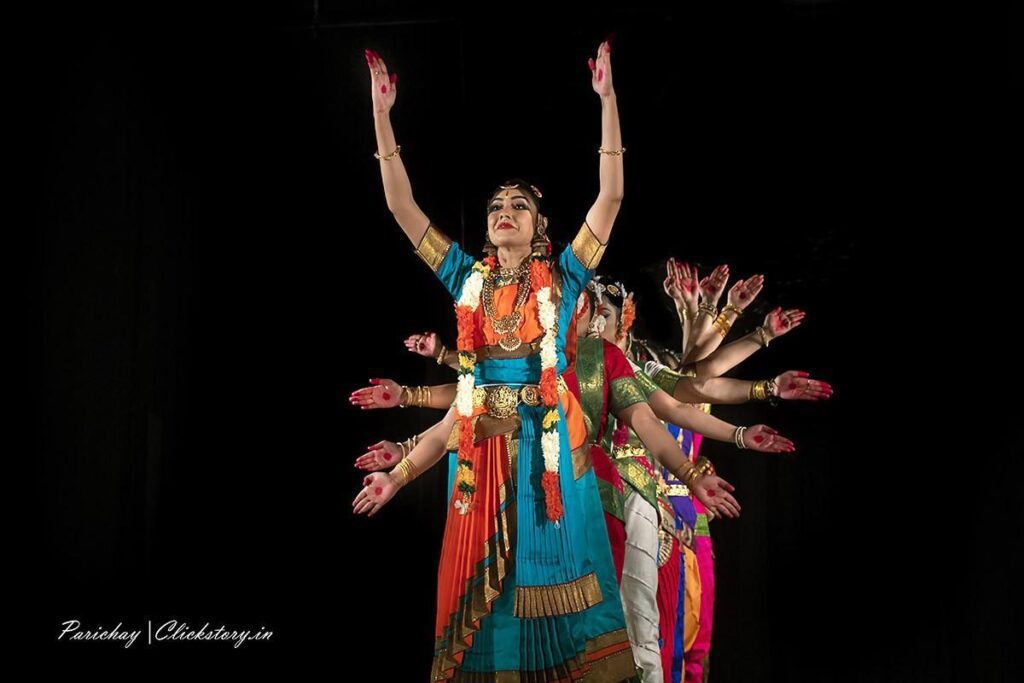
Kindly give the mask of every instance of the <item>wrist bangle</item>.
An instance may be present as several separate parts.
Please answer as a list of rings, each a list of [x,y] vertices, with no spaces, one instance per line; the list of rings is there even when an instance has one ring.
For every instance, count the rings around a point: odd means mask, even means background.
[[[395,481],[399,488],[403,487],[418,476],[417,467],[407,458],[401,461],[391,472],[395,477]]]
[[[617,150],[607,150],[603,147],[599,147],[598,152],[600,154],[606,154],[612,156],[621,156],[626,150],[625,146]]]
[[[734,441],[737,448],[742,449],[748,449],[743,440],[743,436],[746,429],[745,425],[740,427],[737,427],[734,433]]]
[[[722,312],[724,314],[730,311],[734,311],[738,317],[742,315],[744,309],[742,309],[730,302],[723,307]]]
[[[771,380],[761,380],[753,383],[750,388],[749,397],[750,400],[763,401],[767,401],[769,398],[773,381]]]
[[[438,365],[443,365],[447,352],[446,346],[442,343],[440,351],[437,356],[435,360]]]
[[[697,461],[695,467],[696,471],[702,476],[712,476],[716,474],[716,471],[711,461],[706,456],[700,456]]]
[[[698,307],[698,311],[706,314],[713,319],[718,317],[718,311],[716,307],[712,304],[704,302],[706,303],[700,303]]]
[[[408,406],[410,397],[409,387],[402,385],[399,400],[399,407],[404,408]]]
[[[761,345],[765,348],[767,348],[772,338],[764,326],[760,326],[756,328],[755,332]]]
[[[726,317],[726,311],[723,310],[714,321],[713,326],[723,338],[727,335],[731,328],[731,324]]]
[[[375,151],[374,156],[376,159],[385,161],[390,160],[396,156],[400,155],[401,145],[397,145],[394,151],[387,155],[381,155]]]
[[[685,321],[693,322],[697,318],[698,314],[698,310],[690,310],[684,306],[681,310],[681,316]]]

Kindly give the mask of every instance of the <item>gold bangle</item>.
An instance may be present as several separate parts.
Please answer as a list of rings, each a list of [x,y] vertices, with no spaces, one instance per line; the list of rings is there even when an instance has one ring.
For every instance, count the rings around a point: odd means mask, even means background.
[[[682,309],[682,315],[683,319],[687,321],[692,322],[698,317],[698,311],[692,311],[684,307]]]
[[[392,471],[392,473],[397,473],[397,483],[399,488],[403,487],[417,477],[416,465],[406,458],[401,461]]]
[[[760,326],[756,328],[755,332],[757,335],[762,346],[766,348],[769,346],[770,338],[765,327],[764,326]]]
[[[731,310],[736,312],[737,317],[742,316],[743,310],[731,303],[727,303],[725,307],[723,307],[722,312],[724,314]]]
[[[406,385],[402,385],[399,400],[398,407],[404,408],[408,406],[409,402],[410,394],[409,389]]]
[[[708,458],[702,456],[698,458],[695,468],[698,473],[703,476],[712,476],[716,474],[715,468],[712,463]]]
[[[391,159],[400,154],[401,145],[397,145],[394,151],[387,155],[382,156],[378,152],[374,151],[374,157],[379,160],[383,160],[386,161]]]
[[[706,313],[710,317],[715,318],[718,316],[718,312],[715,306],[709,303],[701,303],[698,307],[698,311]]]
[[[598,148],[598,154],[606,154],[612,156],[621,156],[626,150],[625,146],[618,150],[606,150],[603,146]]]
[[[728,322],[725,311],[724,311],[718,315],[713,324],[716,330],[720,333],[723,338],[727,335],[731,328],[731,323]]]
[[[692,487],[694,481],[700,477],[700,474],[689,460],[685,460],[683,465],[679,467],[676,471],[672,472],[676,479],[689,487]]]
[[[751,400],[766,401],[769,397],[769,384],[770,380],[761,380],[753,383],[751,387],[749,397]]]
[[[435,360],[438,365],[443,365],[444,363],[447,352],[446,346],[442,343],[440,351],[437,356]]]

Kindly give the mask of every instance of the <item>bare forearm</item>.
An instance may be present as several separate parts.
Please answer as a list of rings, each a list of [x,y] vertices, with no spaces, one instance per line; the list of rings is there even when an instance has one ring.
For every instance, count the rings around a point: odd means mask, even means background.
[[[433,466],[447,453],[447,440],[455,421],[455,411],[450,409],[444,418],[422,434],[417,444],[399,466],[392,470],[388,475],[402,487],[410,480],[410,473],[413,479]]]
[[[403,407],[421,407],[448,410],[454,401],[457,387],[453,382],[448,384],[428,386],[403,386],[399,404]]]
[[[664,426],[657,418],[649,405],[645,403],[638,403],[622,411],[619,417],[625,421],[636,433],[646,447],[660,464],[665,467],[678,478],[685,481],[685,473],[693,468],[692,463],[683,454],[677,443],[671,436]]]
[[[619,154],[599,153],[599,173],[600,187],[597,199],[587,214],[586,220],[594,234],[602,244],[607,243],[624,194],[623,155]],[[602,112],[602,122],[601,149],[614,152],[622,149],[622,143],[616,96],[612,95],[600,97]]]
[[[652,395],[649,401],[654,414],[661,419],[702,434],[707,438],[719,441],[732,441],[736,427],[689,405],[686,405],[670,396],[665,392],[659,390]]]
[[[750,381],[719,377],[701,381],[691,378],[683,378],[677,383],[673,396],[677,400],[684,403],[737,404],[746,403],[749,399],[751,388],[754,383]]]
[[[723,329],[727,331],[738,317],[734,312],[730,311],[715,319],[706,314],[702,315],[703,321],[700,336],[691,352],[686,359],[687,363],[697,362],[706,358],[718,348],[724,339],[725,335],[721,333]],[[715,324],[715,320],[721,319],[726,327],[722,327],[723,323]]]
[[[696,365],[697,379],[701,381],[720,376],[724,374],[752,355],[762,347],[755,333],[751,333],[736,341],[717,349]]]
[[[413,197],[411,185],[399,153],[387,159],[379,159],[379,164],[387,206],[400,226],[414,245],[418,245],[427,229],[429,220],[416,203]],[[374,116],[374,122],[378,153],[383,156],[390,156],[398,148],[388,112],[377,112]]]

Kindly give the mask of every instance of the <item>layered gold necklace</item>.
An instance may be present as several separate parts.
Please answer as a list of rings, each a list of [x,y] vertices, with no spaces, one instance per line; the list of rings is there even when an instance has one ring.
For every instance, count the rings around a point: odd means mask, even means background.
[[[501,336],[498,342],[502,349],[509,352],[517,350],[523,342],[518,335],[518,330],[523,321],[523,316],[519,309],[525,304],[531,288],[530,259],[526,258],[519,266],[509,269],[498,269],[485,279],[482,293],[484,312],[491,320],[494,331]],[[500,280],[499,287],[518,283],[518,290],[511,314],[496,317],[493,300],[494,289]]]

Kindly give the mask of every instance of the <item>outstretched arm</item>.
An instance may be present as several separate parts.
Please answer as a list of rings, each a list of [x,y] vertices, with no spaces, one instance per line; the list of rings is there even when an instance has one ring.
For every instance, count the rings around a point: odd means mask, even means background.
[[[396,100],[397,88],[397,74],[389,74],[386,64],[379,54],[371,50],[366,50],[366,60],[370,72],[374,122],[380,170],[387,206],[400,226],[415,247],[419,245],[430,224],[429,219],[414,200],[410,181],[403,164],[390,119],[390,111]]]
[[[390,379],[371,378],[369,386],[354,390],[349,398],[351,404],[365,410],[400,407],[420,407],[440,409],[449,409],[455,398],[456,387],[455,383],[430,386],[403,386]]]
[[[721,376],[752,355],[759,349],[768,345],[770,341],[800,326],[806,314],[798,309],[790,309],[783,311],[781,307],[777,307],[767,314],[763,325],[747,335],[716,350],[707,357],[696,364],[696,374],[698,381]]]
[[[796,449],[790,440],[781,436],[773,429],[764,425],[757,425],[747,428],[739,428],[692,406],[681,403],[660,389],[650,396],[649,401],[654,414],[659,418],[699,433],[712,440],[733,443],[738,446],[762,452],[790,452]]]
[[[666,468],[681,481],[685,482],[704,505],[725,516],[734,517],[740,515],[740,505],[731,494],[734,489],[731,484],[714,475],[701,475],[683,454],[678,445],[652,411],[649,403],[642,402],[633,404],[617,413],[617,417],[630,426],[659,463]]]
[[[375,472],[366,476],[363,481],[364,486],[353,502],[353,513],[358,514],[366,512],[371,517],[392,498],[400,489],[439,461],[446,452],[447,438],[455,422],[456,416],[455,410],[451,409],[442,420],[421,435],[419,442],[408,455],[389,473]]]
[[[586,222],[600,243],[607,243],[623,197],[623,172],[622,143],[616,96],[613,86],[610,56],[611,50],[611,37],[599,46],[596,57],[589,60],[593,89],[600,97],[602,113],[601,122],[601,146],[599,156],[599,167],[600,187],[598,197],[586,215]]]

